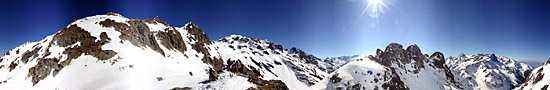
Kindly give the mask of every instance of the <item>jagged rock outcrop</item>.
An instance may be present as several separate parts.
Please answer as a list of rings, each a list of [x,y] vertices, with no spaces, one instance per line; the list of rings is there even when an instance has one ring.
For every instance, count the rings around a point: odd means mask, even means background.
[[[311,88],[320,89],[354,89],[354,87],[360,87],[362,89],[409,90],[426,89],[426,88],[439,90],[448,89],[464,89],[455,81],[454,76],[445,63],[444,55],[440,52],[436,52],[430,56],[426,55],[423,55],[420,49],[417,45],[411,45],[404,49],[402,45],[396,43],[392,43],[386,47],[384,51],[377,49],[375,56],[361,56],[351,59],[350,62],[332,73],[332,80],[336,80],[341,82],[332,81],[330,82],[326,80],[321,81],[319,85],[315,85]]]

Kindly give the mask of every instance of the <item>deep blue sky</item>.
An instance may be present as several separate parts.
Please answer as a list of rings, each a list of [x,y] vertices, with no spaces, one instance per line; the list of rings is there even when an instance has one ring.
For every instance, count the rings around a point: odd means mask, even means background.
[[[158,16],[166,20],[170,25],[179,27],[191,21],[199,25],[210,38],[215,40],[233,34],[238,34],[253,38],[266,39],[277,44],[282,44],[285,48],[298,47],[321,58],[346,55],[373,54],[377,48],[383,48],[391,42],[396,42],[407,46],[411,44],[418,44],[424,53],[430,54],[436,51],[441,51],[447,56],[455,56],[461,53],[469,54],[486,53],[494,53],[501,56],[506,56],[520,60],[545,60],[550,58],[550,27],[550,1],[546,0],[382,0],[390,5],[377,19],[366,16],[357,20],[364,8],[368,4],[367,0],[196,0],[192,1],[178,0],[92,0],[88,1],[70,0],[11,0],[0,3],[1,14],[0,53],[4,53],[9,50],[29,41],[37,41],[60,30],[73,20],[88,16],[110,12],[117,12],[128,18],[151,18]]]

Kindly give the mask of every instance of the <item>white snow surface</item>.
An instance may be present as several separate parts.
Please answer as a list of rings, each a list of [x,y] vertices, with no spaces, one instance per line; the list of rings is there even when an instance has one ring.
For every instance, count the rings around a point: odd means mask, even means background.
[[[339,69],[335,71],[326,79],[324,79],[317,84],[314,85],[310,87],[310,90],[331,90],[335,89],[339,87],[345,89],[350,86],[358,84],[361,85],[361,88],[365,87],[365,90],[372,90],[375,88],[382,89],[382,85],[384,81],[380,80],[379,82],[375,82],[374,79],[380,77],[375,74],[382,74],[388,72],[389,68],[386,67],[370,59],[369,60],[365,54],[364,56],[358,57],[350,60],[350,62]],[[329,78],[331,77],[335,77],[341,78],[341,82],[331,82]]]

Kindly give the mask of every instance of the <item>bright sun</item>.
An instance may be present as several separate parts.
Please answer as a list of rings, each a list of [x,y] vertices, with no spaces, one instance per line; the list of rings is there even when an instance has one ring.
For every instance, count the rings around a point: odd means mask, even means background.
[[[363,13],[367,13],[371,18],[378,18],[379,15],[383,13],[384,13],[384,12],[383,8],[387,7],[385,3],[381,0],[368,0],[369,2],[369,3],[365,9]]]
[[[390,3],[391,4],[388,0],[366,0],[368,3],[368,5],[366,6],[361,14],[355,21],[351,26],[352,27],[356,25],[362,17],[366,14],[371,18],[375,19],[376,21],[377,22],[378,22],[378,18],[381,14],[385,12],[384,9],[389,9],[386,3]]]

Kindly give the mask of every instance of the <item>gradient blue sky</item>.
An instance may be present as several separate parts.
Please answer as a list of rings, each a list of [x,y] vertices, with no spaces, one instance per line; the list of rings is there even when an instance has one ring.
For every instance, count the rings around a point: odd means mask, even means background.
[[[0,38],[0,53],[4,53],[9,50],[29,41],[37,41],[60,30],[73,20],[96,14],[103,14],[110,11],[119,13],[129,18],[151,18],[158,16],[166,20],[170,25],[179,27],[191,21],[199,25],[210,38],[215,40],[233,34],[238,34],[253,38],[266,39],[277,44],[282,44],[285,48],[298,47],[321,58],[348,55],[373,54],[377,48],[383,48],[391,42],[396,42],[405,45],[418,44],[424,53],[430,54],[436,51],[441,51],[447,56],[455,56],[461,53],[469,54],[486,53],[494,53],[500,56],[506,56],[520,60],[547,60],[550,56],[550,24],[550,1],[546,0],[382,0],[390,5],[378,19],[367,17],[358,18],[367,4],[367,0],[195,0],[191,1],[179,0],[94,0],[87,1],[71,0],[8,0],[0,4],[0,8],[2,20],[0,24],[1,29]],[[356,25],[352,24],[357,20]]]

